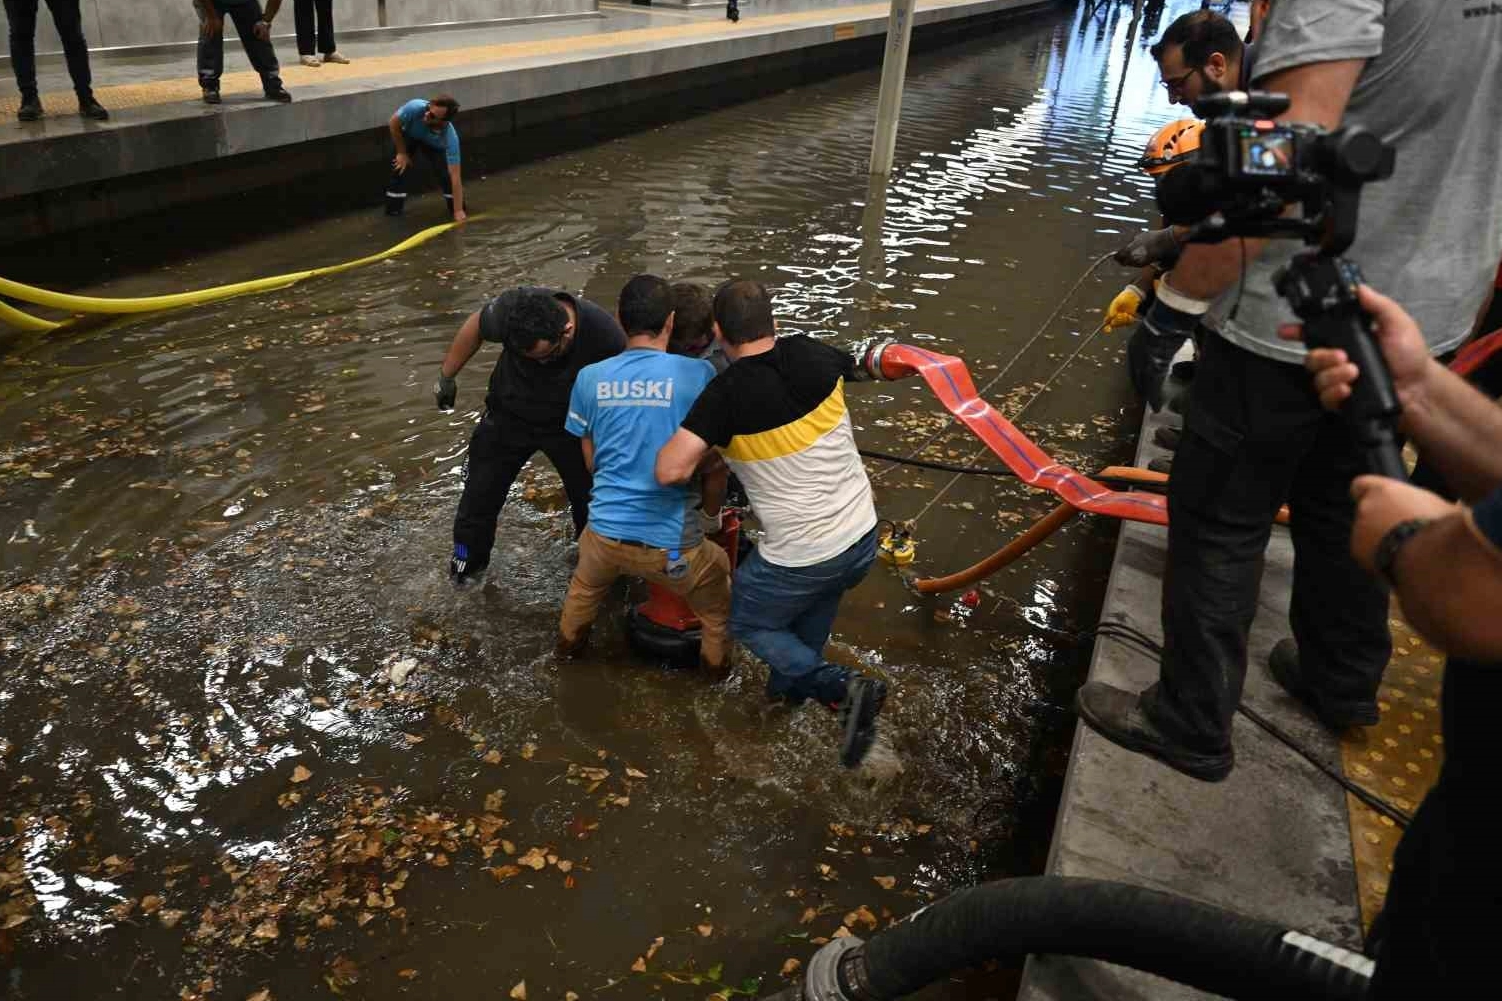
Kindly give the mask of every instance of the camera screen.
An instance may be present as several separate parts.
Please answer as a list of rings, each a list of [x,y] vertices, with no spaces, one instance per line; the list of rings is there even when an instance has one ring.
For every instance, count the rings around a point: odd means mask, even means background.
[[[1272,132],[1244,131],[1240,137],[1240,160],[1241,172],[1245,175],[1269,177],[1288,177],[1294,173],[1295,136],[1290,132],[1280,129]]]

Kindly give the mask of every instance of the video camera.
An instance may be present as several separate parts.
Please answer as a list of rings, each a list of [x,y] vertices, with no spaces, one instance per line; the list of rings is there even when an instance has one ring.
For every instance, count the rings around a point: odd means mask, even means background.
[[[1166,221],[1190,228],[1186,241],[1213,243],[1236,237],[1293,237],[1316,249],[1301,252],[1275,274],[1274,287],[1303,321],[1307,346],[1341,348],[1362,371],[1342,412],[1374,473],[1406,479],[1395,429],[1400,407],[1386,365],[1370,331],[1370,319],[1357,303],[1356,288],[1362,281],[1359,267],[1339,256],[1355,240],[1361,186],[1392,176],[1395,151],[1376,135],[1355,125],[1329,131],[1315,125],[1274,122],[1271,118],[1289,109],[1289,98],[1283,94],[1231,92],[1204,97],[1194,104],[1194,112],[1206,121],[1196,158],[1160,176],[1156,193]]]
[[[1344,251],[1355,238],[1360,191],[1363,185],[1392,175],[1395,151],[1372,132],[1352,125],[1331,132],[1314,125],[1277,123],[1271,118],[1287,110],[1290,101],[1285,94],[1231,92],[1205,97],[1194,103],[1194,112],[1206,121],[1197,158],[1161,176],[1157,193],[1160,208],[1168,222],[1193,227],[1191,239],[1212,243],[1230,237],[1296,237],[1334,256]],[[1284,215],[1284,208],[1292,203],[1302,205],[1301,216]]]

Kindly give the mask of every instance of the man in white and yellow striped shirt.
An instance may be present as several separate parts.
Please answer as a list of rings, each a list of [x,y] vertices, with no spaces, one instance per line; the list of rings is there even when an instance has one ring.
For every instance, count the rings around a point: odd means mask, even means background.
[[[849,768],[860,762],[874,738],[876,717],[886,696],[885,684],[824,660],[823,653],[843,594],[863,579],[875,558],[877,522],[870,485],[857,449],[844,394],[845,380],[862,377],[851,356],[804,335],[777,338],[769,292],[756,281],[731,281],[720,287],[714,299],[715,332],[732,364],[709,384],[658,457],[656,475],[662,484],[686,482],[708,449],[718,447],[746,490],[764,534],[755,551],[737,570],[732,591],[731,634],[771,667],[767,694],[797,703],[812,698],[838,712],[845,731],[842,761]]]

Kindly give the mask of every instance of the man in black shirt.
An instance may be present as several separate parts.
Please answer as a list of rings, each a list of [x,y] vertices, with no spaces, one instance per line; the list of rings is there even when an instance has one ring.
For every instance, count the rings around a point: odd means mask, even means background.
[[[439,410],[453,410],[457,394],[456,376],[485,340],[503,345],[503,352],[490,377],[486,409],[470,440],[464,489],[454,523],[454,553],[450,562],[450,575],[457,583],[480,576],[489,564],[498,517],[513,481],[536,451],[546,454],[563,480],[577,535],[587,523],[591,480],[578,439],[564,430],[569,398],[577,373],[585,366],[622,352],[626,338],[616,318],[596,304],[568,293],[536,287],[518,287],[498,295],[465,321],[447,352],[433,389]]]

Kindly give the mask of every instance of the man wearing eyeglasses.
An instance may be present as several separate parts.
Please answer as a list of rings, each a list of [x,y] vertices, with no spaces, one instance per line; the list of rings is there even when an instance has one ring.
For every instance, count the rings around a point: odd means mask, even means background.
[[[403,104],[391,117],[388,123],[393,145],[392,173],[386,189],[386,215],[402,216],[407,196],[406,183],[414,152],[425,161],[438,180],[455,222],[462,223],[467,217],[464,207],[459,136],[454,123],[460,104],[449,94],[441,94],[431,99],[414,99]]]
[[[1199,97],[1243,88],[1243,56],[1244,44],[1235,27],[1226,17],[1212,11],[1200,10],[1182,16],[1174,21],[1149,51],[1158,64],[1162,85],[1167,89],[1170,103],[1191,106]]]
[[[1129,370],[1139,387],[1160,384],[1178,350],[1210,311],[1225,308],[1225,319],[1203,339],[1169,487],[1168,550],[1162,604],[1164,651],[1157,683],[1139,693],[1092,680],[1075,700],[1082,719],[1108,739],[1207,782],[1224,779],[1233,768],[1232,723],[1248,668],[1250,626],[1259,604],[1264,555],[1278,508],[1288,503],[1294,555],[1289,621],[1292,634],[1265,655],[1270,677],[1332,731],[1374,724],[1380,716],[1376,695],[1391,653],[1388,589],[1353,560],[1348,543],[1356,513],[1348,491],[1363,465],[1346,425],[1320,408],[1307,383],[1303,347],[1278,339],[1277,328],[1295,318],[1275,291],[1273,275],[1300,247],[1251,238],[1186,246],[1128,345]],[[1255,83],[1291,99],[1283,122],[1362,126],[1397,148],[1394,176],[1362,191],[1358,232],[1347,256],[1418,318],[1435,355],[1451,350],[1464,340],[1486,296],[1502,246],[1502,138],[1495,95],[1502,92],[1502,16],[1489,6],[1414,0],[1302,0],[1275,3],[1259,35]]]
[[[451,412],[457,399],[457,375],[485,341],[501,344],[503,351],[491,375],[483,414],[470,439],[464,487],[454,522],[454,552],[449,564],[450,578],[457,584],[479,579],[490,562],[498,518],[514,480],[536,451],[544,452],[560,476],[570,504],[576,538],[587,522],[592,479],[579,439],[565,429],[570,394],[580,369],[623,352],[627,339],[617,319],[597,304],[565,292],[536,287],[517,287],[493,298],[464,322],[448,350],[433,390],[438,409]]]

